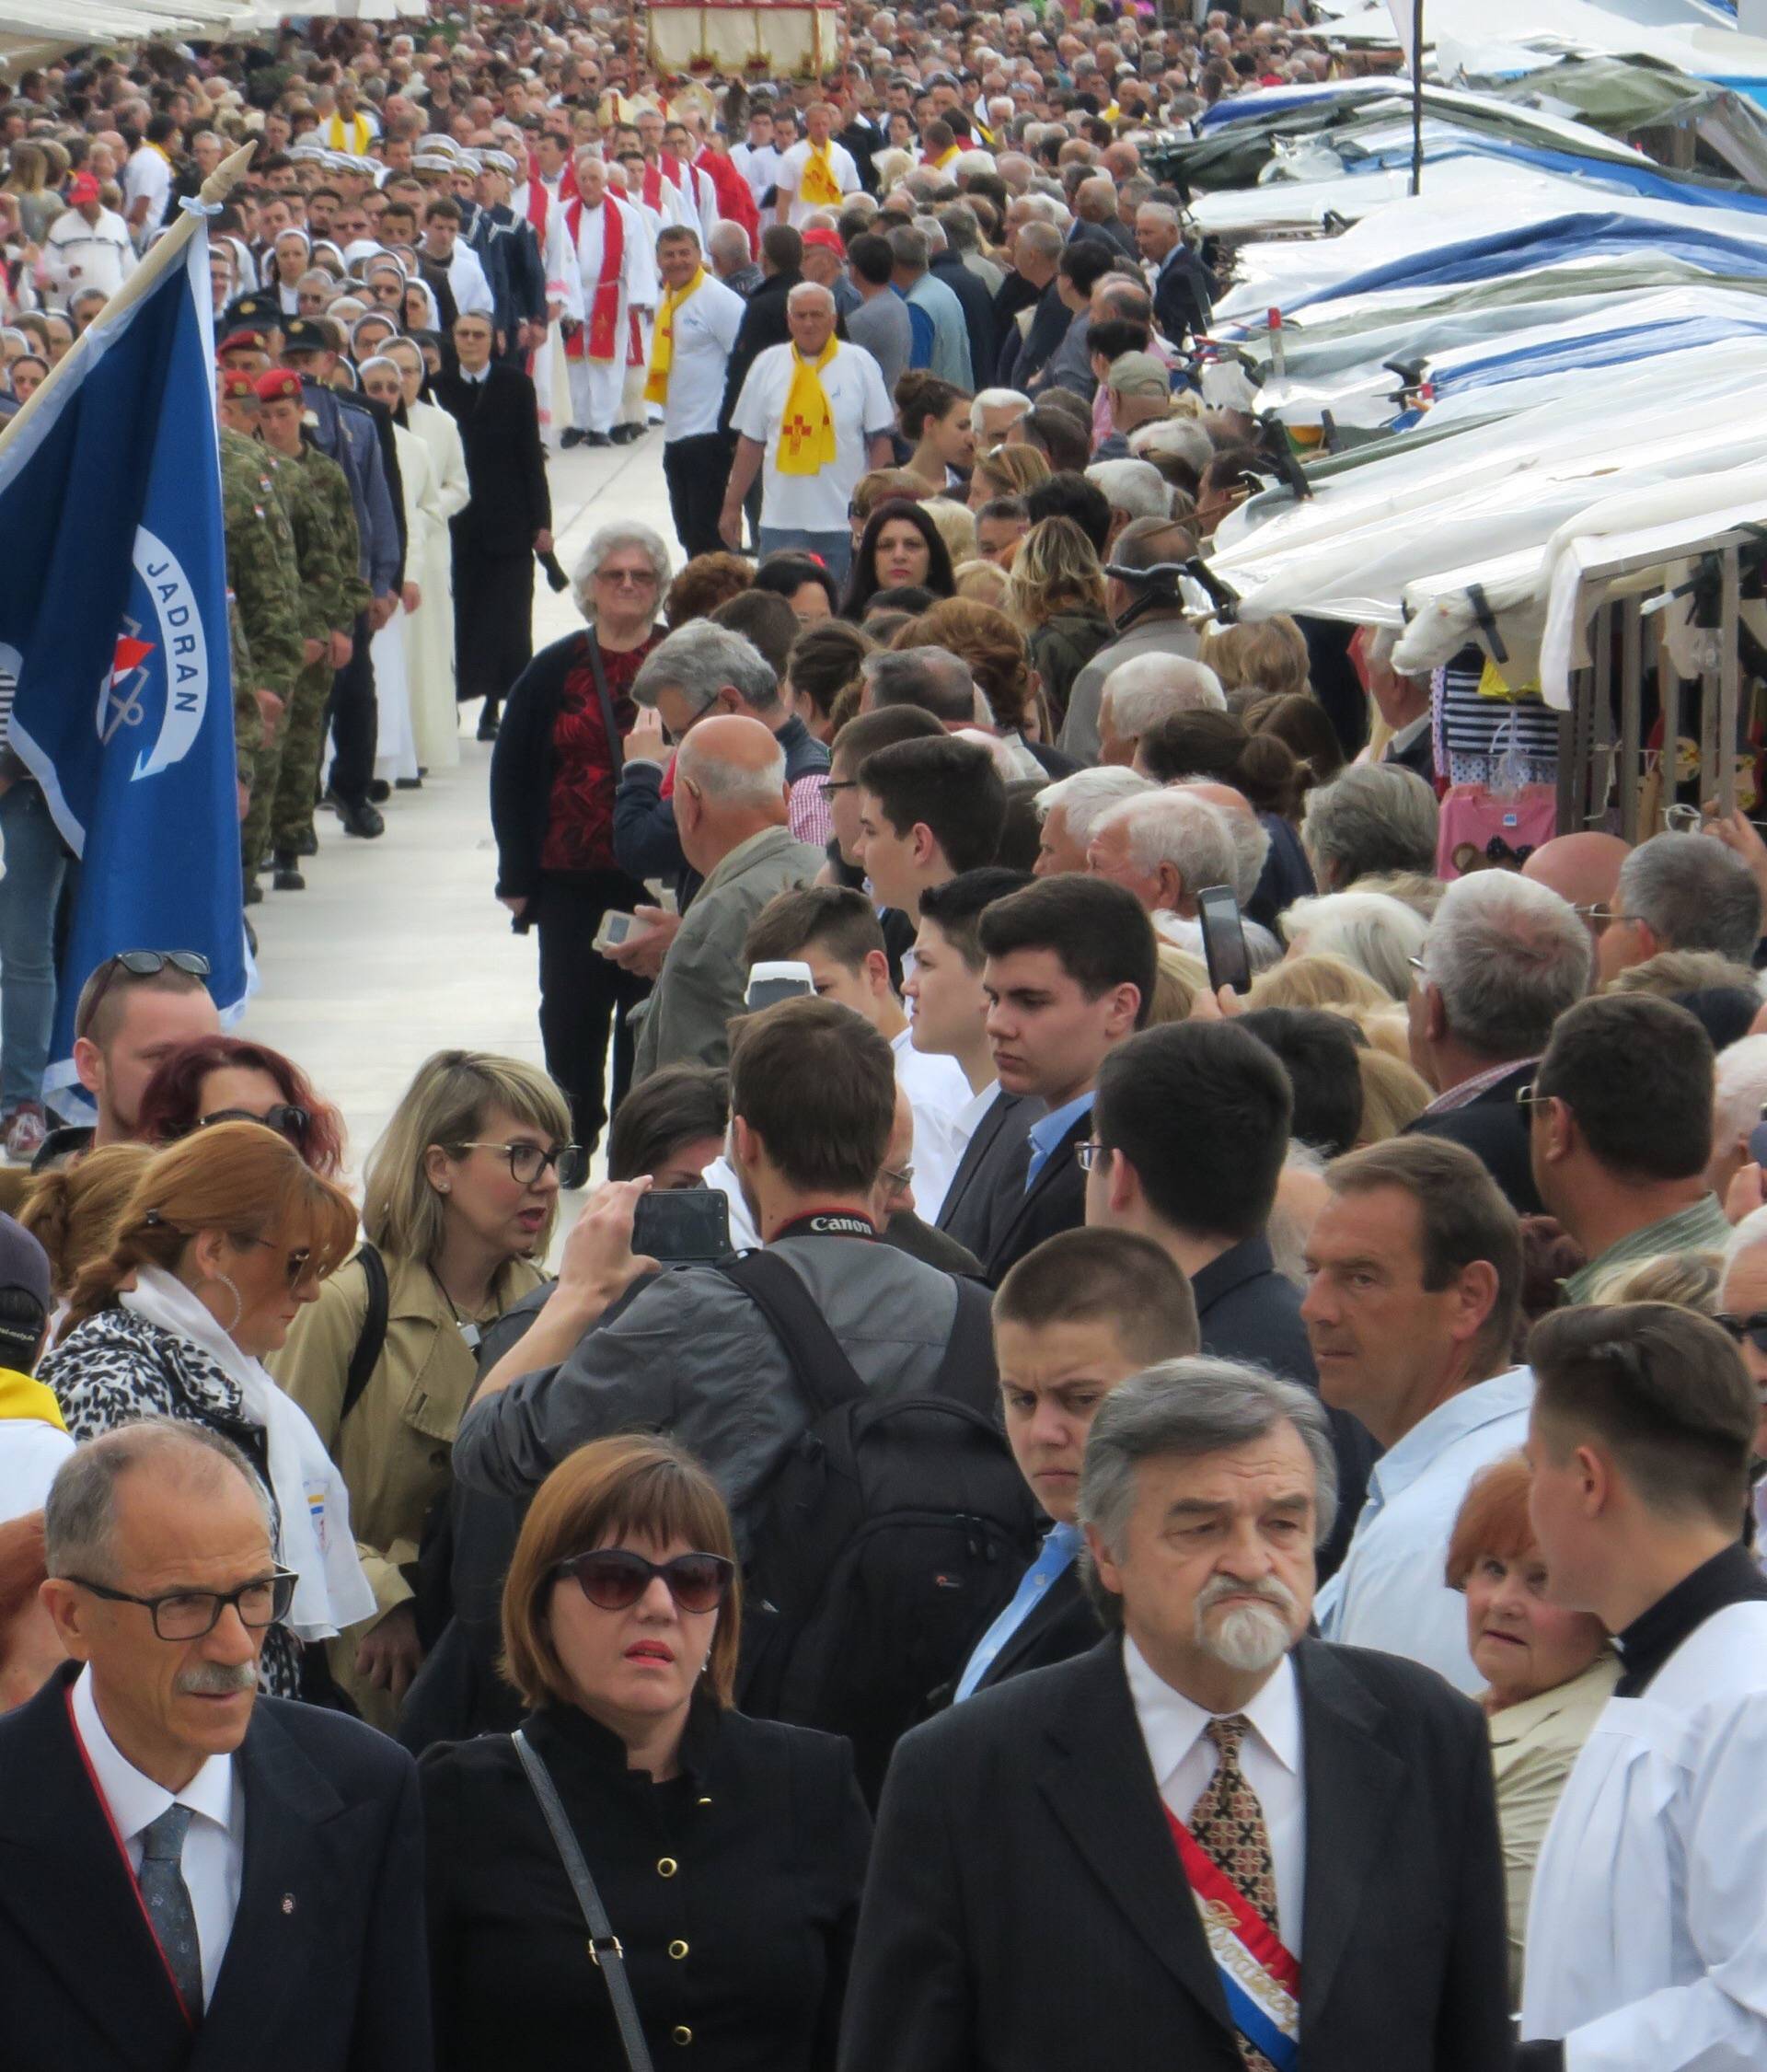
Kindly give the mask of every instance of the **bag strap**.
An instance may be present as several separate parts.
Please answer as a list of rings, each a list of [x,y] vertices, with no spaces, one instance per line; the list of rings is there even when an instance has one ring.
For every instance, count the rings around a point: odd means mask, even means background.
[[[364,1241],[356,1256],[367,1285],[367,1309],[347,1372],[345,1389],[339,1421],[341,1426],[362,1397],[384,1350],[389,1319],[389,1284],[385,1263],[375,1246]]]
[[[991,1320],[991,1300],[987,1290],[978,1283],[954,1275],[957,1297],[950,1340],[929,1393],[951,1396],[960,1401],[969,1401],[974,1392],[974,1378],[978,1370],[990,1375],[995,1372]]]
[[[618,786],[623,771],[623,747],[615,715],[596,633],[593,626],[587,630],[587,652],[607,742],[614,783]]]
[[[591,1874],[544,1761],[518,1728],[511,1737],[559,1853],[590,1934],[589,1953],[606,1979],[629,2072],[653,2072],[653,2065],[625,1967],[623,1947],[613,1931]]]
[[[762,1312],[790,1359],[796,1382],[818,1418],[846,1404],[865,1400],[868,1392],[803,1279],[785,1260],[763,1249],[719,1262],[717,1268],[737,1285]]]

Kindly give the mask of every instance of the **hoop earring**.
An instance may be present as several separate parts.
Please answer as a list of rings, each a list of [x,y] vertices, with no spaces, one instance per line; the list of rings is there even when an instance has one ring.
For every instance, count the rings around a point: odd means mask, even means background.
[[[222,1326],[226,1335],[232,1336],[243,1315],[244,1304],[241,1293],[230,1277],[221,1273],[205,1277],[199,1286],[214,1282],[225,1287],[233,1298],[234,1314],[230,1321]]]

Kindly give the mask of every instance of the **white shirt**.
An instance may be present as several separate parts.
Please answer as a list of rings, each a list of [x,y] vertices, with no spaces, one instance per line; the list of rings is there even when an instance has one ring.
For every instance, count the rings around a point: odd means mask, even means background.
[[[1459,1393],[1433,1410],[1390,1449],[1370,1471],[1367,1499],[1341,1568],[1319,1593],[1315,1607],[1322,1632],[1330,1640],[1385,1650],[1430,1666],[1469,1696],[1485,1686],[1467,1650],[1465,1599],[1443,1580],[1449,1542],[1469,1485],[1485,1466],[1524,1446],[1533,1390],[1531,1370],[1520,1366]]]
[[[716,433],[725,386],[729,355],[740,328],[745,305],[738,295],[707,272],[697,290],[675,311],[672,357],[664,419],[665,443]]]
[[[728,155],[747,183],[757,207],[776,182],[780,154],[771,143],[756,146],[742,144],[732,147]]]
[[[819,210],[837,206],[827,202],[804,203],[799,199],[799,190],[813,147],[806,138],[791,147],[779,161],[774,179],[780,194],[789,197],[788,220],[791,227],[801,227]],[[827,148],[829,164],[843,198],[860,190],[861,184],[854,160],[844,147],[831,140]]]
[[[1272,1856],[1280,1940],[1292,1956],[1300,1959],[1304,1899],[1305,1801],[1300,1708],[1291,1656],[1285,1655],[1254,1697],[1239,1710],[1251,1725],[1240,1750],[1240,1767],[1262,1807]],[[1123,1643],[1126,1681],[1157,1786],[1165,1805],[1187,1825],[1198,1798],[1214,1775],[1220,1758],[1204,1733],[1213,1716],[1162,1681],[1126,1635]]]
[[[1524,2040],[1565,2038],[1566,2072],[1757,2072],[1767,2060],[1767,1884],[1760,1876],[1767,1834],[1767,1602],[1727,1604],[1682,1642],[1638,1698],[1611,1697],[1573,1767],[1540,1853],[1530,1905],[1520,2034]]]
[[[732,419],[733,429],[764,446],[762,521],[765,527],[847,535],[849,531],[849,506],[854,487],[866,469],[869,440],[890,430],[895,414],[876,360],[861,348],[836,341],[835,354],[819,375],[834,421],[837,457],[814,475],[780,475],[776,465],[781,423],[794,372],[794,347],[789,343],[768,348],[757,356],[748,373]]]
[[[951,1126],[958,1146],[958,1154],[961,1159],[983,1117],[993,1105],[1000,1091],[998,1081],[990,1081],[979,1091],[970,1094],[968,1100],[951,1117]]]
[[[9,1418],[0,1420],[0,1523],[42,1510],[56,1472],[75,1450],[75,1442],[64,1429],[34,1418]]]
[[[135,268],[136,254],[124,219],[110,210],[101,209],[97,221],[89,224],[78,211],[71,208],[52,224],[43,241],[43,261],[52,283],[57,303],[64,306],[73,295],[92,288],[112,295]]]
[[[128,210],[132,210],[136,201],[145,196],[149,204],[138,234],[144,249],[163,222],[169,201],[173,182],[170,164],[160,149],[144,142],[125,162],[121,183]]]
[[[231,1754],[211,1755],[183,1789],[174,1795],[138,1770],[115,1746],[98,1714],[88,1665],[75,1682],[71,1697],[76,1731],[134,1874],[139,1875],[144,1853],[142,1834],[175,1802],[190,1808],[194,1815],[186,1835],[180,1861],[181,1876],[191,1897],[202,1956],[205,2004],[213,1999],[239,1901],[245,1839],[246,1804]]]
[[[963,1151],[953,1119],[972,1099],[966,1078],[953,1057],[918,1051],[913,1048],[909,1025],[891,1039],[898,1084],[907,1095],[914,1116],[913,1164],[916,1213],[928,1224],[936,1222]]]
[[[494,316],[494,299],[479,258],[462,239],[457,239],[447,270],[450,289],[458,314],[476,313]]]

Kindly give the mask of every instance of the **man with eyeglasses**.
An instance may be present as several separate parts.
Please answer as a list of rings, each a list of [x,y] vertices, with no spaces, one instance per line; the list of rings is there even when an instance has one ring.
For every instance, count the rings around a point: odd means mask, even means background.
[[[81,1084],[98,1108],[96,1126],[66,1126],[47,1135],[31,1163],[33,1172],[55,1169],[98,1147],[136,1140],[141,1096],[158,1064],[185,1043],[221,1033],[219,1016],[206,986],[209,964],[201,954],[188,951],[128,950],[107,960],[86,980],[75,1010],[74,1064]]]
[[[1767,1208],[1754,1210],[1736,1225],[1725,1248],[1717,1322],[1738,1343],[1742,1361],[1760,1393],[1761,1412],[1753,1448],[1757,1469],[1767,1461]],[[1755,1513],[1757,1549],[1767,1540],[1767,1479],[1758,1472],[1751,1491],[1751,1506]]]
[[[294,1578],[275,1567],[267,1507],[248,1462],[228,1441],[199,1428],[150,1418],[82,1445],[60,1471],[47,1499],[45,1605],[70,1661],[0,1726],[0,1982],[9,2064],[253,2066],[255,2072],[333,2072],[371,2064],[379,2072],[425,2072],[433,2060],[422,1911],[421,1816],[412,1762],[396,1744],[332,1712],[258,1696],[258,1659],[266,1630],[290,1602]]]

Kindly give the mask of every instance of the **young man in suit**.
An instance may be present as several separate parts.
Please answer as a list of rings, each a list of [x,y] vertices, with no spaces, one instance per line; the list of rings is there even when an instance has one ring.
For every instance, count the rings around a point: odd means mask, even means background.
[[[977,933],[980,916],[987,906],[1032,883],[1029,874],[990,866],[966,872],[923,892],[912,961],[905,972],[902,994],[911,1009],[910,1039],[915,1051],[954,1058],[970,1088],[971,1100],[952,1119],[959,1154],[936,1218],[937,1226],[978,1256],[986,1239],[996,1170],[1001,1158],[1014,1153],[1031,1122],[1041,1113],[1040,1104],[999,1087],[986,1029],[987,1004],[982,986],[983,956]]]
[[[1155,1243],[1126,1232],[1082,1230],[1061,1233],[1037,1247],[1009,1272],[993,1302],[993,1329],[1008,1441],[1033,1495],[1053,1523],[1014,1596],[977,1644],[954,1689],[956,1702],[1019,1673],[1068,1660],[1096,1645],[1103,1630],[1081,1582],[1079,1562],[1081,1536],[1076,1515],[1081,1459],[1094,1415],[1111,1389],[1148,1366],[1198,1351],[1196,1309],[1186,1276]]]
[[[987,909],[977,932],[987,961],[982,980],[988,1002],[987,1028],[999,1084],[1009,1092],[1041,1098],[1046,1113],[1027,1128],[1019,1155],[1002,1163],[996,1186],[984,1259],[985,1278],[996,1288],[1011,1267],[1045,1238],[1084,1222],[1084,1179],[1077,1151],[1090,1140],[1093,1088],[1104,1056],[1146,1022],[1157,966],[1156,940],[1146,914],[1131,894],[1106,880],[1071,874],[1042,880]]]
[[[418,1797],[413,1763],[396,1744],[337,1712],[258,1696],[258,1661],[268,1626],[291,1613],[294,1579],[276,1566],[265,1493],[243,1453],[204,1427],[147,1418],[82,1445],[59,1472],[45,1510],[48,1580],[41,1595],[71,1662],[0,1724],[0,1981],[8,2064],[79,2066],[86,2072],[229,2072],[248,2064],[258,2072],[424,2072],[433,2064]]]
[[[1501,1862],[1486,1728],[1479,1708],[1419,1665],[1308,1638],[1315,1549],[1335,1505],[1329,1428],[1315,1396],[1259,1369],[1200,1357],[1170,1361],[1118,1384],[1095,1413],[1077,1507],[1101,1611],[1120,1630],[1084,1655],[986,1692],[914,1731],[898,1745],[882,1800],[845,2009],[841,2072],[1068,2072],[1081,2065],[1227,2072],[1302,2062],[1314,2072],[1493,2072],[1511,2058]]]
[[[1188,1276],[1195,1302],[1203,1352],[1256,1363],[1318,1393],[1318,1376],[1296,1287],[1276,1269],[1266,1232],[1290,1139],[1291,1091],[1285,1067],[1266,1045],[1232,1022],[1171,1024],[1141,1032],[1114,1050],[1100,1070],[1092,1119],[1093,1155],[1086,1189],[1087,1224],[1139,1233],[1152,1240]],[[1321,1551],[1321,1572],[1329,1575],[1340,1560],[1363,1501],[1375,1449],[1367,1430],[1345,1412],[1332,1411],[1339,1521]]]

